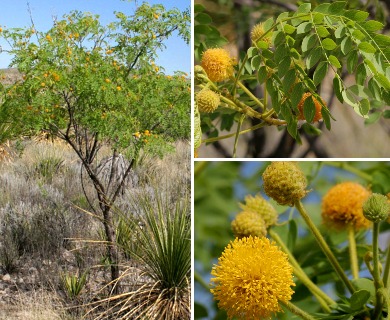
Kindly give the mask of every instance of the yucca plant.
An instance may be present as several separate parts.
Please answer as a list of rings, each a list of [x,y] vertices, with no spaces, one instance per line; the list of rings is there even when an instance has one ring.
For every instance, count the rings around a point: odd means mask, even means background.
[[[88,271],[86,271],[81,274],[73,274],[67,273],[63,274],[62,279],[62,283],[65,291],[68,297],[73,300],[74,299],[79,296],[86,283],[87,279]]]
[[[99,303],[110,305],[96,319],[106,319],[114,317],[118,319],[160,319],[173,320],[190,318],[190,280],[191,258],[191,236],[190,225],[187,213],[187,206],[179,202],[173,205],[155,190],[153,195],[149,197],[145,195],[143,199],[137,198],[137,203],[141,208],[144,214],[140,224],[138,219],[127,219],[123,220],[133,232],[135,236],[136,245],[131,245],[122,249],[126,252],[131,252],[136,262],[140,273],[132,290],[100,301]],[[122,279],[128,274],[134,274],[134,267],[129,267],[122,275]]]

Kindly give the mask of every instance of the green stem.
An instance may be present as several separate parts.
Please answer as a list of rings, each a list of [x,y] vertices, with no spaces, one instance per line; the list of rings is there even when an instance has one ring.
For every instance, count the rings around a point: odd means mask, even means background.
[[[243,60],[236,76],[234,80],[233,91],[233,96],[236,96],[237,86],[237,84],[239,80],[239,78],[245,65],[248,60],[248,54],[246,54]]]
[[[380,319],[381,312],[383,307],[383,300],[379,290],[384,287],[380,277],[379,264],[379,247],[378,243],[379,231],[379,227],[380,223],[374,222],[373,227],[373,241],[372,245],[373,247],[373,273],[374,283],[376,291],[376,302],[373,319],[375,320]]]
[[[210,289],[209,285],[208,285],[197,271],[194,271],[194,281],[196,281],[204,288],[205,288],[208,292]]]
[[[208,139],[202,140],[202,143],[210,143],[221,140],[233,137],[237,134],[235,133],[231,133],[233,134],[228,134],[226,135]],[[264,122],[261,123],[239,132],[240,135],[243,134],[250,132],[265,126],[267,124]]]
[[[271,116],[275,113],[274,109],[273,108],[263,113],[262,116],[265,118],[267,118]]]
[[[355,230],[353,225],[352,224],[348,226],[348,231],[349,247],[349,251],[351,267],[352,275],[354,279],[358,279],[359,277],[359,267],[358,262],[356,245],[355,234]]]
[[[295,202],[295,206],[300,213],[303,219],[304,219],[310,230],[316,239],[319,245],[323,252],[326,256],[336,272],[339,277],[351,293],[353,294],[355,290],[351,283],[345,274],[343,270],[323,237],[309,216],[306,212],[300,200]]]
[[[281,248],[283,252],[284,252],[288,255],[289,261],[292,266],[294,270],[294,273],[297,277],[316,297],[320,303],[325,312],[331,313],[331,310],[328,305],[334,305],[337,303],[327,295],[315,284],[311,280],[300,266],[298,262],[285,244],[277,233],[271,229],[269,229],[268,233]]]
[[[315,320],[315,318],[310,315],[292,303],[288,301],[285,302],[281,301],[280,300],[280,304],[284,306],[290,311],[301,318],[301,319],[308,320]]]
[[[254,101],[260,106],[263,111],[264,109],[264,104],[255,96],[254,95],[251,91],[244,86],[241,81],[237,81],[237,85]]]
[[[390,289],[390,244],[387,250],[387,255],[385,267],[383,273],[383,280],[384,286],[388,289]]]
[[[207,161],[196,161],[194,165],[194,177],[196,178],[211,162]]]
[[[233,155],[233,156],[231,157],[236,158],[236,154],[238,141],[239,133],[243,122],[245,118],[245,115],[242,115],[239,120],[237,127],[237,131],[236,131],[234,144]]]
[[[325,162],[326,165],[331,166],[345,170],[350,172],[367,181],[371,182],[372,180],[372,176],[362,171],[351,165],[347,162]]]
[[[277,119],[267,118],[269,117],[268,112],[267,112],[266,116],[265,116],[258,112],[254,110],[250,107],[238,100],[235,101],[235,102],[226,97],[222,96],[220,98],[223,102],[227,104],[228,105],[224,107],[226,107],[244,114],[253,118],[256,118],[265,121],[267,124],[272,125],[276,125],[278,126],[287,124],[286,121]]]

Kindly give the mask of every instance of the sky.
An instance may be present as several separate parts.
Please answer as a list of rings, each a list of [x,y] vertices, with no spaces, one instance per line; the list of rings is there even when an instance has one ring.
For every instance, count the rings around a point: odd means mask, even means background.
[[[27,3],[29,3],[34,21],[37,30],[42,31],[48,30],[52,25],[53,17],[61,18],[65,14],[73,10],[85,12],[89,12],[100,15],[102,24],[107,24],[115,19],[114,11],[119,11],[129,15],[133,13],[136,5],[140,5],[144,2],[139,0],[134,1],[106,0],[8,0],[6,1],[1,1],[0,20],[0,26],[9,28],[16,27],[27,27],[31,26]],[[190,73],[191,67],[191,56],[190,45],[188,45],[180,38],[176,34],[164,42],[167,47],[163,52],[158,52],[159,58],[156,60],[156,64],[162,66],[167,74],[173,74],[174,71],[182,71]],[[170,9],[177,8],[182,11],[188,8],[191,4],[191,0],[148,0],[147,2],[151,4],[163,4],[166,9]],[[0,68],[7,68],[12,58],[4,52],[0,54]],[[8,45],[0,38],[0,44],[4,49]]]

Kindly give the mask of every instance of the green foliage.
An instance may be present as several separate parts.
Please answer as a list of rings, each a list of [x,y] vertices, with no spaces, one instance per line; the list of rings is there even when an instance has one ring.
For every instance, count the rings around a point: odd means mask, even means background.
[[[88,272],[86,271],[81,274],[82,275],[76,274],[65,273],[61,278],[62,280],[62,284],[68,297],[73,300],[79,296],[87,281]]]
[[[213,115],[202,115],[202,132],[207,132],[210,138],[220,137],[219,130],[230,130],[234,122],[238,122],[237,114],[241,113],[250,118],[256,118],[265,125],[273,125],[286,128],[291,136],[299,142],[301,132],[297,123],[298,112],[297,105],[303,93],[310,92],[320,102],[321,84],[329,77],[333,77],[333,91],[339,101],[348,105],[361,117],[365,119],[367,124],[374,122],[386,114],[389,103],[390,82],[388,76],[390,72],[390,53],[389,49],[390,37],[381,33],[384,27],[380,21],[368,20],[368,12],[360,10],[353,5],[344,1],[338,1],[331,3],[322,3],[316,7],[308,3],[301,4],[295,12],[284,12],[265,21],[263,37],[273,37],[270,45],[264,41],[253,42],[246,52],[241,53],[233,80],[216,84],[207,79],[197,78],[198,88],[209,87],[224,97],[221,106],[232,111],[230,115],[230,125],[226,126],[226,114],[223,108],[219,108]],[[326,103],[322,103],[322,117],[327,129],[331,131],[331,114]],[[212,47],[204,40],[195,43],[196,58],[200,59],[202,51]],[[215,37],[215,32],[204,28],[199,32],[206,39]],[[355,81],[351,83],[344,80],[349,73]],[[305,118],[309,124],[313,118],[311,111]],[[202,14],[202,21],[208,24],[212,22]],[[200,37],[195,27],[195,38]],[[213,139],[205,142],[213,142],[219,139]],[[259,126],[255,126],[250,130],[256,130]],[[209,121],[219,119],[225,121]]]
[[[132,16],[116,11],[116,20],[105,26],[101,24],[97,16],[87,13],[73,12],[56,21],[51,29],[46,32],[41,32],[32,28],[3,30],[2,37],[12,45],[10,53],[14,56],[11,65],[17,68],[24,78],[13,85],[3,88],[1,112],[6,115],[6,120],[23,129],[25,133],[34,133],[44,129],[64,139],[72,139],[83,131],[99,135],[100,139],[111,141],[117,149],[125,149],[130,145],[133,150],[145,148],[156,153],[156,148],[172,138],[176,139],[189,136],[189,81],[184,73],[179,72],[171,76],[166,76],[161,68],[153,63],[158,51],[164,48],[163,41],[176,31],[188,42],[189,14],[175,9],[168,11],[161,5],[151,6],[145,3],[139,7]],[[138,139],[133,134],[146,131],[154,131],[148,138]]]
[[[195,273],[195,318],[222,319],[227,317],[224,312],[217,310],[217,305],[209,291],[208,283],[212,266],[230,241],[233,240],[230,223],[234,217],[240,210],[238,204],[247,194],[263,193],[261,174],[268,163],[248,162],[225,162],[199,162],[195,165],[194,186],[194,212],[195,240],[194,245]],[[349,297],[342,284],[336,277],[333,269],[302,220],[293,208],[276,205],[275,200],[270,200],[280,214],[278,225],[272,227],[272,231],[276,232],[289,249],[309,278],[337,302],[330,313],[323,312],[313,295],[297,277],[292,302],[307,312],[320,319],[353,319],[364,319],[364,313],[368,310],[372,313],[371,307],[375,302],[376,289],[364,261],[368,252],[372,251],[371,240],[371,232],[361,231],[356,233],[357,253],[360,270],[360,278],[351,281],[357,291]],[[321,198],[334,184],[345,181],[354,181],[370,187],[372,191],[384,194],[390,192],[388,175],[390,166],[388,162],[300,162],[299,164],[308,179],[310,192],[303,200],[304,206],[314,223],[319,228],[343,269],[350,278],[351,267],[347,231],[333,231],[322,223],[321,212]],[[275,315],[275,319],[289,319],[294,316],[287,310],[284,314]],[[390,224],[385,222],[381,224],[381,233],[385,234],[390,228]],[[381,252],[380,259],[384,266],[385,252]],[[382,243],[386,251],[386,242]]]
[[[189,215],[187,211],[187,197],[182,201],[178,201],[174,204],[155,190],[151,196],[146,192],[131,201],[143,212],[142,216],[138,218],[122,216],[120,229],[130,233],[125,236],[122,235],[122,249],[135,260],[143,277],[137,281],[136,289],[121,295],[108,298],[114,301],[122,298],[114,307],[106,310],[98,319],[106,319],[114,316],[118,319],[187,319],[190,315],[190,291],[191,251],[191,232]],[[134,273],[133,269],[130,267],[123,275]]]
[[[222,46],[227,43],[227,39],[221,36],[219,30],[212,25],[212,18],[208,14],[204,12],[205,8],[200,4],[195,4],[194,7],[195,16],[194,19],[195,24],[194,29],[194,52],[196,60],[200,60],[202,53],[208,48],[218,47]]]

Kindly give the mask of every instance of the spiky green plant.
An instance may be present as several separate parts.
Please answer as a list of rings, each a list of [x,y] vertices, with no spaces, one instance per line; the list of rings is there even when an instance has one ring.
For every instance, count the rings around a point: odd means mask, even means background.
[[[79,296],[86,283],[87,279],[88,271],[86,271],[81,274],[76,274],[66,273],[62,275],[62,283],[66,293],[69,298],[73,300],[74,299]]]
[[[190,318],[190,280],[191,258],[191,238],[190,223],[187,213],[187,204],[179,201],[173,205],[154,190],[153,196],[145,196],[142,200],[138,197],[136,201],[144,213],[141,224],[137,219],[125,219],[136,236],[136,246],[132,245],[123,249],[127,252],[132,252],[134,258],[136,259],[140,274],[132,291],[113,296],[100,301],[101,304],[109,303],[109,307],[95,319],[107,319],[113,316],[117,319],[160,319],[173,320]],[[188,201],[187,196],[184,202]],[[125,271],[122,277],[128,272]]]

